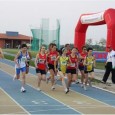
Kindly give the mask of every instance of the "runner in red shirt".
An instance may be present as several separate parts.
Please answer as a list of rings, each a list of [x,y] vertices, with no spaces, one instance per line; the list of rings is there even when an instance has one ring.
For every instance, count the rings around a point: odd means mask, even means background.
[[[74,49],[73,47],[71,53],[69,57],[69,62],[66,73],[67,73],[68,81],[68,85],[67,83],[68,90],[70,86],[72,81],[72,79],[73,77],[76,82],[77,78],[76,69],[78,61],[78,57],[76,55],[77,50],[74,46]]]
[[[69,56],[71,53],[70,44],[65,44],[65,48],[67,49],[67,54],[65,55]]]
[[[36,71],[38,78],[38,90],[41,91],[40,86],[41,80],[45,80],[44,81],[46,80],[46,76],[47,62],[47,56],[45,52],[45,46],[41,46],[40,50],[36,56],[35,63]]]
[[[48,58],[48,65],[50,73],[51,80],[52,86],[52,88],[50,89],[54,90],[55,89],[54,85],[55,83],[54,82],[55,70],[54,66],[54,62],[58,56],[59,55],[57,51],[56,50],[56,44],[53,44],[52,47],[51,51],[49,51]]]
[[[83,87],[83,83],[85,78],[84,67],[83,63],[85,58],[87,55],[87,51],[86,46],[83,46],[82,48],[82,52],[80,54],[79,69],[81,74],[81,87]]]

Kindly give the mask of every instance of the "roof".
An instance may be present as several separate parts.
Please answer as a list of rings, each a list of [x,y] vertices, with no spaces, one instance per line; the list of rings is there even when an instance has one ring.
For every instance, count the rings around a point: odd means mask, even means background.
[[[7,36],[6,34],[2,33],[0,33],[0,39],[6,39],[19,40],[28,40],[32,39],[32,37],[20,34],[17,35],[19,36]]]

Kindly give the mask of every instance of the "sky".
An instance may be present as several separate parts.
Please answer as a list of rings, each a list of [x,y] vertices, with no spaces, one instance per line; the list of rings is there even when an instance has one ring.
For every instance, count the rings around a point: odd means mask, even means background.
[[[95,13],[104,11],[109,8],[115,8],[115,0],[0,0],[0,33],[4,33],[7,31],[17,31],[21,34],[32,36],[31,32],[30,30],[32,26],[35,27],[39,27],[41,19],[44,18],[49,18],[50,20],[59,19],[61,24],[60,37],[61,44],[69,43],[73,43],[74,41],[74,34],[77,23],[81,14],[91,13]],[[106,38],[107,30],[105,29],[107,29],[106,25],[103,25],[99,26],[90,26],[87,31],[86,37],[87,39],[92,38],[94,43],[95,42],[98,41],[102,38]]]

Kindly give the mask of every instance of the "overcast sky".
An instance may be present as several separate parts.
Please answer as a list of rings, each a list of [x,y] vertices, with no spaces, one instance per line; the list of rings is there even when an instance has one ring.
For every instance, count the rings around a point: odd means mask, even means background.
[[[61,32],[60,34],[61,44],[69,43],[73,43],[74,39],[74,31],[77,24],[77,22],[81,14],[88,13],[94,13],[104,11],[109,8],[115,8],[115,0],[0,0],[0,33],[4,33],[7,31],[18,31],[20,34],[31,35],[30,28],[31,25],[38,27],[39,27],[40,22],[41,18],[48,18],[52,20],[53,19],[59,19],[61,24]],[[102,26],[89,27],[87,31],[87,38],[93,38],[95,42],[101,38],[106,38],[106,33],[107,35],[106,29],[106,25],[102,25]]]

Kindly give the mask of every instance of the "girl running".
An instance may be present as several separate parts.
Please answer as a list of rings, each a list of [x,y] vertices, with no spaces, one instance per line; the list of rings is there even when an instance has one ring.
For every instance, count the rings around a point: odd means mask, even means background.
[[[67,88],[65,81],[64,77],[65,78],[67,63],[68,65],[68,59],[70,59],[66,56],[67,50],[68,49],[63,48],[62,51],[62,55],[57,57],[54,63],[55,71],[58,71],[57,75],[58,74],[59,74],[61,78],[62,84],[64,88],[65,93],[67,94],[69,91]],[[59,65],[61,67],[57,69],[56,65],[59,61]]]
[[[67,66],[67,70],[66,73],[67,71],[68,81],[68,85],[67,83],[68,90],[70,86],[73,79],[76,81],[77,81],[77,78],[76,69],[78,61],[78,57],[76,55],[77,50],[74,46],[74,49],[73,47],[70,55],[69,58],[69,66]]]
[[[35,61],[36,72],[38,77],[38,88],[36,88],[40,91],[42,90],[40,88],[41,80],[44,80],[45,82],[46,78],[46,71],[47,67],[46,69],[47,65],[47,61],[45,60],[47,60],[47,56],[45,52],[45,46],[41,46],[40,50],[36,56]]]
[[[80,54],[79,69],[81,74],[81,87],[83,87],[84,80],[85,78],[84,67],[83,63],[85,58],[87,54],[87,50],[85,46],[82,47],[82,52]]]
[[[87,87],[87,82],[89,82],[89,86],[91,86],[91,82],[94,77],[94,67],[96,67],[96,65],[95,58],[92,54],[93,49],[92,48],[88,48],[87,50],[88,54],[85,58],[84,61],[84,63],[83,63],[85,67],[84,71],[85,75],[85,81],[84,90],[87,90],[86,85]],[[88,75],[89,73],[90,77],[88,79]]]
[[[51,50],[50,52],[49,50],[48,59],[48,65],[51,79],[51,85],[52,85],[51,89],[54,90],[56,88],[54,86],[55,82],[54,78],[55,74],[54,62],[55,60],[58,56],[59,55],[57,51],[56,50],[56,44],[53,44]]]

